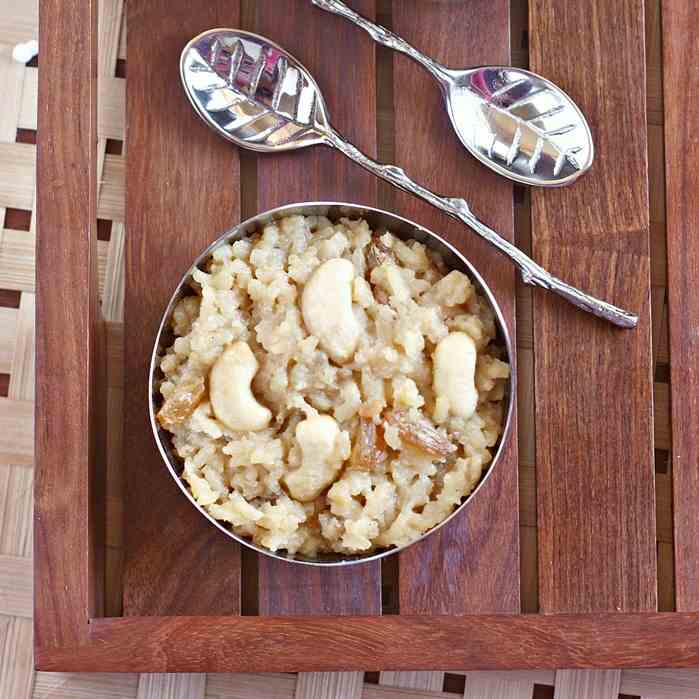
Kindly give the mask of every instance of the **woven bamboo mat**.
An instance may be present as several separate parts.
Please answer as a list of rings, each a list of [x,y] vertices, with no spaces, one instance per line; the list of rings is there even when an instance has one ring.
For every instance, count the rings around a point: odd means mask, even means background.
[[[3,0],[0,6],[0,92],[5,98],[0,118],[0,420],[0,699],[55,698],[191,699],[364,697],[368,699],[399,697],[454,697],[518,699],[541,697],[600,699],[621,696],[650,697],[699,697],[699,671],[577,671],[498,673],[309,673],[298,675],[111,675],[34,673],[32,657],[32,577],[31,554],[34,364],[34,314],[35,168],[37,61],[24,66],[11,60],[12,46],[37,36],[37,0]],[[119,416],[122,396],[121,353],[123,303],[124,195],[124,103],[126,63],[122,0],[102,0],[100,11],[99,199],[98,203],[101,306],[109,327],[109,403],[114,415]],[[655,416],[659,609],[673,610],[671,476],[667,459],[670,451],[669,398],[669,360],[666,336],[666,280],[660,13],[658,0],[647,0],[648,119],[650,175],[650,217],[653,236],[652,261],[653,336],[655,365]],[[518,353],[521,376],[520,417],[520,463],[523,611],[537,611],[535,462],[532,430],[533,376],[531,305],[528,291],[521,288],[518,300]],[[108,479],[107,581],[118,581],[121,564],[120,499],[120,432],[118,419],[112,421],[109,436]],[[512,23],[513,63],[527,67],[527,0],[513,0]],[[523,189],[516,189],[518,244],[528,248],[528,196]],[[119,614],[121,592],[117,582],[107,586],[107,614]],[[390,1],[378,0],[379,15],[390,13]],[[383,157],[390,155],[391,144],[385,143]]]

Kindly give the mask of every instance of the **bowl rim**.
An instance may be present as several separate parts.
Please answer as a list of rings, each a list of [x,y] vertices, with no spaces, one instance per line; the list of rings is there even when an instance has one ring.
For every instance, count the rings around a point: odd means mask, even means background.
[[[514,351],[506,321],[492,291],[471,262],[453,245],[429,229],[407,218],[374,206],[338,201],[309,201],[285,204],[257,214],[226,230],[199,254],[181,278],[170,298],[157,330],[148,373],[148,402],[151,427],[158,450],[168,471],[190,503],[217,529],[235,541],[259,553],[284,562],[317,567],[338,567],[376,561],[405,550],[439,530],[461,513],[483,487],[495,469],[511,437],[517,390],[516,365]],[[321,554],[317,559],[271,551],[237,534],[211,515],[197,502],[174,465],[182,463],[168,444],[170,433],[160,426],[156,418],[156,401],[160,394],[156,390],[163,339],[168,332],[173,309],[188,288],[194,269],[203,264],[217,248],[234,240],[244,239],[268,223],[290,215],[318,216],[327,214],[329,209],[346,209],[346,216],[362,218],[368,214],[390,219],[414,231],[423,242],[430,241],[434,249],[441,247],[458,259],[494,311],[499,337],[504,343],[510,370],[507,394],[508,405],[504,425],[491,461],[475,487],[446,518],[414,540],[402,546],[383,549],[364,555]]]

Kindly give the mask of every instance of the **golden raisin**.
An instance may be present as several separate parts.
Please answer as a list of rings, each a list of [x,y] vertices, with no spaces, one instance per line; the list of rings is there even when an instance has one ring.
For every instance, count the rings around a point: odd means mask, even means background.
[[[457,451],[457,447],[449,441],[447,437],[438,431],[428,418],[421,415],[416,419],[411,418],[407,410],[393,410],[386,415],[386,422],[398,429],[401,440],[427,453],[441,458],[445,458]]]
[[[359,470],[372,471],[386,461],[387,454],[383,447],[379,442],[376,426],[372,419],[360,418],[358,431],[352,451],[350,462],[350,467]]]
[[[172,393],[165,401],[157,415],[158,422],[165,428],[169,429],[183,422],[192,414],[197,406],[201,401],[205,392],[205,383],[202,377],[185,381],[178,385]]]

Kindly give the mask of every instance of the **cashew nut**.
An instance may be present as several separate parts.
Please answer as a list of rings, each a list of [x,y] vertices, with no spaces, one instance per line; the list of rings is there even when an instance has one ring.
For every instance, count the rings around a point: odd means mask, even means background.
[[[446,407],[449,413],[464,418],[470,417],[475,411],[478,399],[478,393],[475,386],[476,347],[472,338],[464,332],[452,332],[439,342],[433,354],[434,377],[433,381],[438,403],[446,403]]]
[[[360,327],[352,308],[352,284],[355,273],[353,264],[348,260],[336,257],[321,264],[312,274],[305,286],[302,297],[302,313],[305,324],[309,332],[318,338],[320,345],[336,362],[341,363],[349,360],[355,351],[360,333]]]
[[[272,416],[270,410],[258,403],[251,389],[251,382],[258,369],[258,362],[250,348],[245,342],[240,341],[233,344],[223,352],[211,369],[209,379],[210,404],[217,419],[233,431],[258,431],[268,426]]]
[[[328,415],[317,415],[304,420],[297,425],[295,434],[302,453],[302,463],[299,468],[285,476],[285,482],[292,497],[303,502],[312,501],[334,480],[342,464],[342,459],[337,448],[337,441],[340,431],[336,421]]]

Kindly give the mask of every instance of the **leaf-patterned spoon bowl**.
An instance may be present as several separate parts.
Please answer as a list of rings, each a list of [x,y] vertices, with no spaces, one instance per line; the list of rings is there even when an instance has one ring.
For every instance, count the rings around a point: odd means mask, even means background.
[[[282,151],[320,144],[335,148],[375,175],[420,198],[466,225],[508,257],[521,271],[523,282],[553,291],[574,305],[624,328],[634,328],[638,320],[636,316],[613,305],[595,298],[567,284],[549,273],[476,217],[464,199],[440,196],[412,180],[401,168],[376,162],[343,138],[331,125],[320,90],[306,68],[290,54],[264,37],[239,30],[213,29],[194,38],[183,50],[180,67],[184,88],[195,110],[208,125],[228,140],[241,147],[266,152]]]
[[[542,186],[560,186],[570,184],[592,166],[594,151],[590,129],[581,111],[569,96],[554,84],[534,73],[513,67],[493,66],[464,70],[450,70],[419,51],[399,36],[361,16],[339,0],[311,0],[317,7],[345,18],[366,30],[376,42],[407,55],[424,67],[435,77],[441,88],[454,129],[465,148],[483,163],[505,177],[524,184]]]

